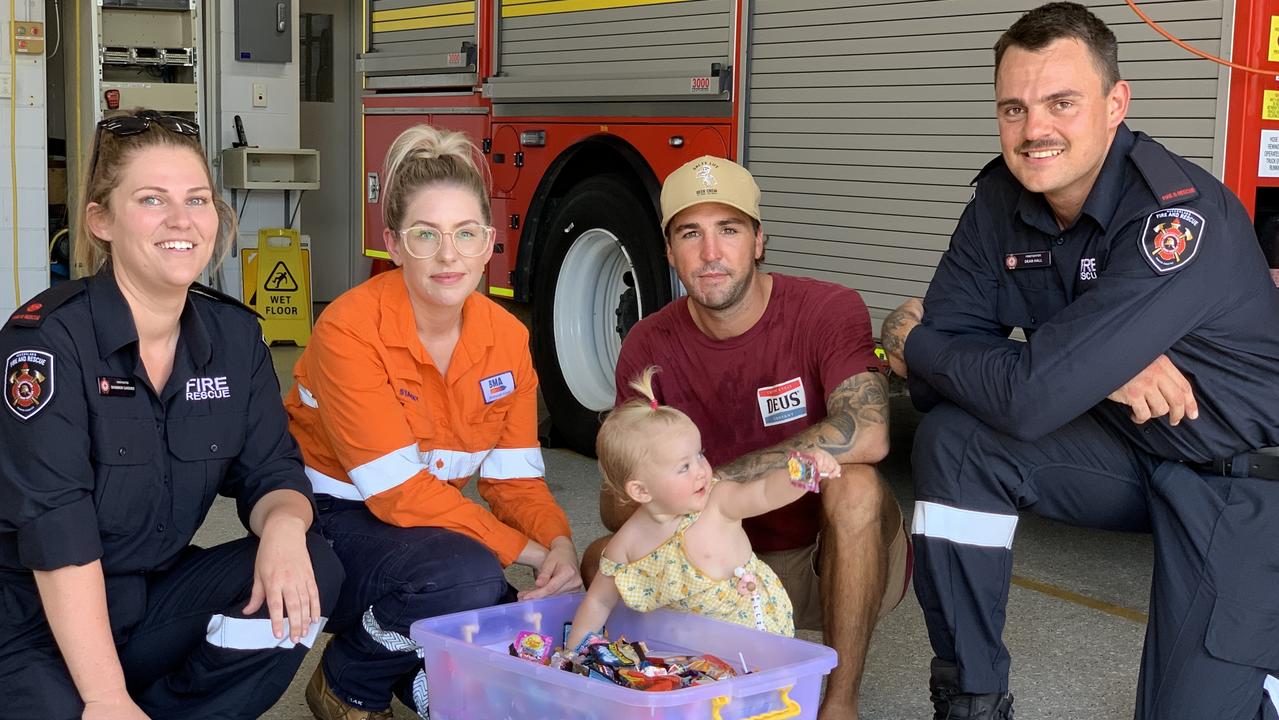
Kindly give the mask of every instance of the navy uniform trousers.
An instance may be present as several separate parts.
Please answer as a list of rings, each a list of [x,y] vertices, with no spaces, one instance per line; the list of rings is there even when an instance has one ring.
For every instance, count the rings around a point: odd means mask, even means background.
[[[117,648],[131,697],[152,720],[224,720],[257,718],[268,710],[286,690],[323,625],[317,625],[298,643],[273,638],[266,606],[247,618],[241,611],[251,597],[258,538],[248,537],[207,549],[188,547],[169,571],[107,580],[113,624],[125,614],[127,638]],[[0,694],[0,718],[7,720],[70,720],[80,718],[84,707],[46,622],[33,585],[0,584],[0,670],[4,690]],[[324,615],[328,616],[336,601],[343,576],[342,567],[324,539],[312,531],[306,536]]]
[[[321,664],[331,689],[346,704],[373,712],[389,709],[392,693],[425,718],[427,703],[422,659],[410,637],[410,626],[415,620],[516,601],[516,595],[495,555],[486,546],[468,536],[438,527],[392,527],[376,517],[361,503],[317,495],[320,525],[348,573],[327,629],[333,633]]]
[[[1279,716],[1279,492],[1279,482],[1261,479],[1201,475],[1185,465],[1146,455],[1102,419],[1087,414],[1040,440],[1026,443],[997,432],[956,406],[945,402],[927,413],[917,431],[913,453],[916,505],[912,532],[916,554],[914,581],[936,657],[958,664],[961,691],[969,693],[1007,692],[1010,656],[1001,639],[1012,568],[1011,547],[1019,509],[1078,526],[1153,533],[1155,559],[1149,616],[1135,711],[1136,720],[1276,720]]]

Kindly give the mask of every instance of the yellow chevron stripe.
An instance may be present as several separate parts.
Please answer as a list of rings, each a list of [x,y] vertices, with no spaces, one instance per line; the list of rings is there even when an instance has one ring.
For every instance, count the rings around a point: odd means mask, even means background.
[[[372,22],[379,22],[420,18],[463,13],[469,12],[474,13],[476,9],[476,0],[457,2],[434,5],[427,5],[400,9],[376,11],[372,13]]]
[[[376,33],[469,25],[474,24],[476,20],[476,14],[472,12],[462,14],[442,16],[418,19],[376,22],[372,23],[372,31]]]
[[[502,17],[520,17],[594,10],[612,9],[684,2],[690,0],[502,0]]]

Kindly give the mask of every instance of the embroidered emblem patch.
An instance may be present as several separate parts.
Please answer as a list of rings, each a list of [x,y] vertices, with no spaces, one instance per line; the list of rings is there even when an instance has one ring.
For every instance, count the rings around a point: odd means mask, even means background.
[[[515,392],[515,383],[512,371],[507,371],[502,373],[485,378],[480,381],[481,388],[485,404],[490,404]]]
[[[9,409],[19,420],[28,421],[47,406],[54,393],[54,359],[51,353],[39,350],[20,350],[12,354],[7,358],[4,369],[5,378],[4,393],[5,402]]]
[[[797,377],[773,386],[757,389],[757,397],[763,425],[767,427],[780,424],[807,416],[806,398],[801,377]]]
[[[714,166],[710,163],[703,163],[696,168],[695,173],[695,177],[701,182],[704,187],[709,188],[715,187],[718,183],[713,174]]]
[[[1143,257],[1157,273],[1164,274],[1180,269],[1190,262],[1196,255],[1202,238],[1205,223],[1203,217],[1194,211],[1182,208],[1173,208],[1156,211],[1149,216],[1139,242]]]

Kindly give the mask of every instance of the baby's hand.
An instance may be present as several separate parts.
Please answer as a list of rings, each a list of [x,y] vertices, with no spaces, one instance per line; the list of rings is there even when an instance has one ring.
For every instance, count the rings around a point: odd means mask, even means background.
[[[809,453],[813,459],[815,465],[822,479],[838,477],[841,475],[842,467],[835,457],[825,450],[820,448],[815,448]]]
[[[795,451],[790,452],[787,464],[787,472],[792,485],[814,493],[820,492],[820,481],[826,478],[838,476],[841,471],[840,466],[833,456],[821,449],[815,449],[810,453],[803,453]]]

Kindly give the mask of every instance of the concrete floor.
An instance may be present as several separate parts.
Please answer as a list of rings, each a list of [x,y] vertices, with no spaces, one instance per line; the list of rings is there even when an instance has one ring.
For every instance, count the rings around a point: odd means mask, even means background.
[[[1012,684],[1018,717],[1093,720],[1131,719],[1152,561],[1150,538],[1069,527],[1027,515],[1020,522],[1015,543],[1014,584],[1009,595],[1006,642],[1013,656]],[[932,717],[927,695],[927,667],[931,655],[920,609],[912,593],[877,629],[869,656],[862,694],[862,720],[901,720]],[[545,452],[549,485],[570,519],[579,550],[604,531],[597,518],[598,475],[593,460],[565,450],[551,448]],[[880,466],[909,517],[912,507],[909,462],[909,447],[918,418],[905,397],[893,397],[893,454]],[[290,689],[266,718],[273,720],[309,720],[302,693],[323,647],[321,642],[309,656]],[[243,534],[231,503],[219,500],[196,540],[202,544],[221,542]],[[300,352],[294,348],[275,348],[276,365],[284,377]],[[509,574],[518,588],[531,584],[531,572],[515,567]],[[412,714],[397,704],[397,718],[412,718]],[[804,639],[821,641],[816,634],[800,633]]]

